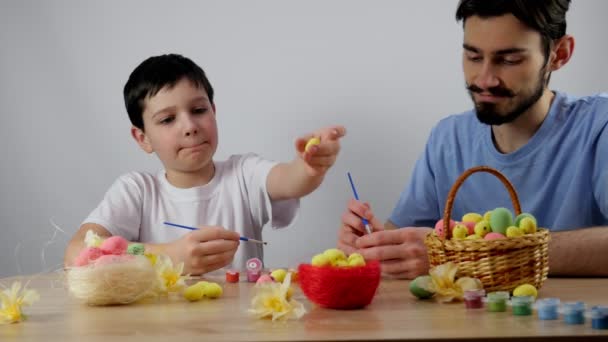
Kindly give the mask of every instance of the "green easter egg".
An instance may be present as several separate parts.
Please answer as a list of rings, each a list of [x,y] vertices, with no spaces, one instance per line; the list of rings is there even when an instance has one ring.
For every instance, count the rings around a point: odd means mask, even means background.
[[[493,232],[502,233],[500,234],[506,235],[506,231],[509,226],[513,226],[513,217],[509,209],[500,207],[502,208],[497,208],[493,210],[490,216],[490,225]]]
[[[133,255],[144,255],[145,250],[145,246],[143,244],[139,243],[131,243],[133,244],[129,244],[127,249],[127,253]]]
[[[535,218],[532,214],[528,213],[522,213],[515,218],[515,223],[514,225],[521,228],[520,225],[521,220],[526,217],[527,217],[531,218],[534,222],[535,225],[537,225],[537,222]]]
[[[435,294],[428,289],[433,279],[428,275],[423,275],[425,276],[420,276],[411,281],[409,285],[410,292],[415,296],[420,299],[427,299],[432,297]]]

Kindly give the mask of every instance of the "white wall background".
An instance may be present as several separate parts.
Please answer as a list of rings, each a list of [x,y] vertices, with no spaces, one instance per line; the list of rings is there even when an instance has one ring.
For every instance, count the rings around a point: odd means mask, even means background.
[[[155,170],[161,167],[155,156],[143,154],[129,136],[130,125],[122,100],[122,88],[131,70],[148,56],[172,52],[185,54],[204,68],[216,90],[220,137],[219,160],[233,153],[255,151],[270,159],[291,160],[294,138],[324,125],[343,124],[349,129],[338,161],[319,190],[303,200],[300,218],[292,229],[265,232],[267,267],[292,266],[335,244],[340,216],[351,194],[345,173],[351,170],[363,199],[371,201],[377,214],[384,219],[389,215],[433,124],[444,116],[470,108],[471,104],[464,90],[460,61],[462,28],[453,18],[457,1],[351,1],[172,1],[4,0],[0,4],[0,277],[58,269],[69,236],[56,232],[49,222],[51,218],[71,236],[118,175],[131,170]],[[583,94],[608,90],[606,60],[608,48],[606,43],[608,0],[574,1],[569,16],[569,30],[577,39],[576,52],[569,65],[552,76],[552,88]]]

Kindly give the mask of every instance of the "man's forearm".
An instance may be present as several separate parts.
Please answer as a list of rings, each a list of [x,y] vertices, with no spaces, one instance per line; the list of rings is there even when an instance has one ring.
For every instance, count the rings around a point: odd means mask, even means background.
[[[551,233],[551,240],[549,243],[549,273],[553,276],[608,276],[608,227],[596,227],[562,232],[557,232]]]

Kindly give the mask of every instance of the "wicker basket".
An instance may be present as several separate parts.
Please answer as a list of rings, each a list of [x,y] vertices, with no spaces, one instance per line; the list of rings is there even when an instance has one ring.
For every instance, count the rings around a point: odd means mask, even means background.
[[[486,166],[479,166],[467,170],[459,177],[453,185],[448,195],[443,217],[445,237],[441,238],[432,233],[428,234],[424,241],[427,248],[431,267],[452,261],[458,265],[457,277],[465,276],[478,278],[483,284],[486,291],[511,291],[519,285],[528,283],[540,288],[547,277],[548,271],[548,253],[549,233],[547,229],[539,228],[536,233],[530,234],[518,237],[494,240],[450,240],[451,232],[446,225],[450,220],[454,199],[459,188],[470,175],[477,172],[488,172],[500,179],[507,189],[510,195],[516,215],[522,213],[518,197],[510,181],[501,173],[497,170]]]

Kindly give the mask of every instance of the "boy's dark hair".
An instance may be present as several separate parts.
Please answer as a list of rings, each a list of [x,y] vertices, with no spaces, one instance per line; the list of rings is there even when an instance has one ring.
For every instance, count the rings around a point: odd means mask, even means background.
[[[178,54],[165,54],[167,55],[154,56],[147,59],[134,69],[124,87],[123,94],[127,111],[131,122],[134,126],[144,130],[143,115],[145,99],[156,95],[159,91],[165,87],[171,88],[185,77],[198,87],[203,88],[206,92],[212,105],[214,92],[212,87],[203,70],[191,60]]]
[[[500,16],[507,14],[511,14],[532,29],[540,33],[542,40],[542,46],[545,55],[545,59],[548,59],[550,49],[553,41],[562,37],[566,34],[566,11],[567,13],[571,0],[460,0],[456,13],[456,17],[457,21],[463,20],[463,25],[467,18],[474,15],[484,18]]]

